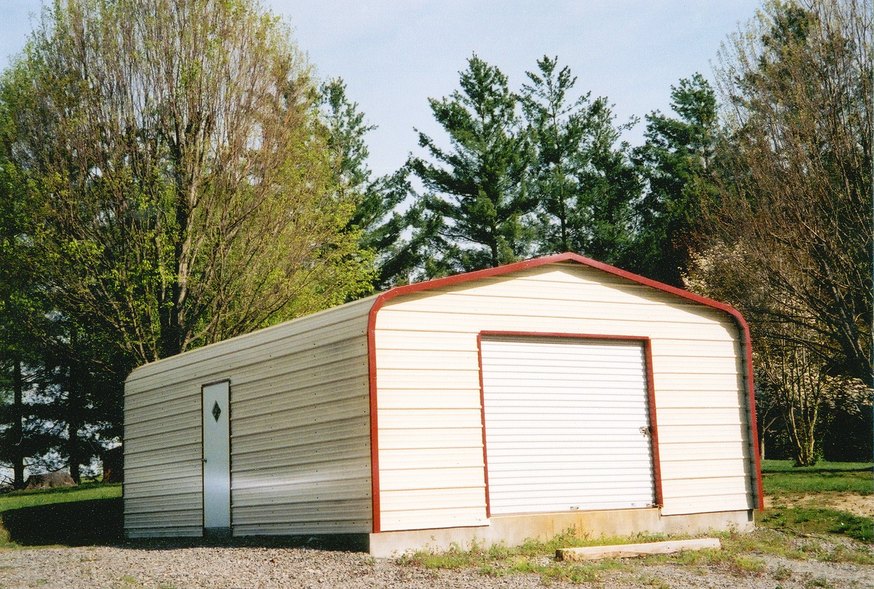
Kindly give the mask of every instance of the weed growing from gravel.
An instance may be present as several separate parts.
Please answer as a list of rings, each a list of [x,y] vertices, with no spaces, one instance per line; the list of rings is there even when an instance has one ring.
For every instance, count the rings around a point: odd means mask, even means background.
[[[787,580],[792,577],[792,570],[786,566],[780,565],[772,571],[771,576],[775,579],[779,581]]]
[[[575,583],[588,583],[598,581],[604,572],[627,570],[628,566],[620,560],[607,559],[586,563],[568,563],[556,561],[554,555],[558,548],[596,545],[608,543],[631,543],[645,541],[641,536],[595,540],[586,536],[579,536],[571,530],[548,541],[529,541],[518,547],[511,548],[504,545],[497,545],[487,548],[475,544],[467,551],[456,545],[444,552],[422,551],[401,558],[399,563],[429,569],[446,569],[473,568],[483,575],[499,577],[516,574],[537,574],[545,581],[567,581]]]
[[[710,549],[687,551],[672,554],[645,556],[639,561],[645,564],[671,564],[689,567],[706,568],[710,569],[717,568],[734,575],[742,576],[762,573],[767,567],[763,560],[744,551],[737,551],[730,546],[720,550]]]
[[[861,565],[874,564],[874,547],[843,540],[839,537],[834,538],[824,537],[802,537],[774,529],[760,528],[749,534],[729,533],[719,534],[725,552],[740,554],[772,555],[795,560],[803,560],[814,559],[827,562],[863,564]]]
[[[657,577],[646,576],[642,576],[638,578],[638,582],[643,585],[650,587],[653,589],[671,589],[671,586],[665,581]]]

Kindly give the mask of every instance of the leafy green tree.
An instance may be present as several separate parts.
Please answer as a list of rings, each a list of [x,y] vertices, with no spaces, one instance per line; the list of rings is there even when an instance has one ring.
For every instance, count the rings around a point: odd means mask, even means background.
[[[538,71],[527,73],[529,82],[523,85],[520,98],[534,152],[529,179],[531,196],[537,200],[539,222],[538,250],[542,253],[576,251],[611,262],[620,260],[629,240],[630,222],[629,204],[636,194],[637,184],[633,170],[618,140],[622,128],[615,128],[613,115],[605,98],[591,99],[590,92],[573,99],[572,94],[577,79],[567,67],[558,68],[558,59],[546,56],[537,61]]]
[[[635,150],[634,156],[641,168],[646,185],[643,197],[636,206],[638,229],[635,241],[634,269],[643,274],[669,284],[680,286],[708,203],[715,198],[714,167],[714,153],[717,136],[717,108],[715,92],[705,78],[697,73],[688,79],[683,79],[671,89],[671,107],[676,117],[654,112],[646,116],[645,144]]]
[[[72,0],[55,2],[45,13],[17,66],[28,83],[4,87],[4,98],[14,116],[17,166],[28,173],[30,186],[44,199],[45,233],[39,241],[52,281],[53,301],[63,315],[116,338],[115,345],[133,363],[143,363],[343,301],[370,286],[369,258],[358,255],[358,235],[345,230],[356,205],[334,189],[325,134],[317,115],[316,93],[302,56],[290,42],[286,29],[253,0],[209,1]]]
[[[35,327],[44,323],[42,316],[45,311],[39,296],[39,260],[34,254],[32,235],[35,229],[34,201],[27,199],[24,178],[11,161],[12,153],[10,114],[0,101],[0,462],[10,466],[13,472],[12,484],[14,488],[23,488],[26,463],[34,455],[47,450],[45,443],[35,444],[33,410],[27,394],[34,385],[35,370],[42,348]]]
[[[27,442],[23,457],[31,459],[50,448],[66,460],[74,477],[106,441],[121,434],[121,391],[124,378],[133,366],[342,302],[371,290],[372,257],[359,246],[361,231],[349,223],[358,204],[333,173],[328,131],[318,111],[318,92],[285,27],[255,0],[156,0],[56,0],[45,11],[24,52],[0,79],[0,190],[3,194],[0,244],[3,261],[0,310],[0,365],[9,376],[0,394],[10,400],[0,419],[0,435]],[[19,475],[22,451],[8,457]]]
[[[18,489],[24,485],[25,469],[59,468],[65,463],[43,461],[48,456],[62,457],[77,482],[81,467],[103,448],[102,440],[120,435],[121,411],[120,382],[107,383],[108,374],[123,374],[129,365],[106,370],[106,363],[125,362],[124,355],[115,353],[105,342],[97,346],[98,333],[83,325],[75,325],[52,306],[50,278],[45,270],[39,245],[42,200],[28,189],[26,173],[15,165],[15,137],[10,100],[0,100],[0,398],[4,401],[0,406],[0,461],[9,464],[13,472],[12,485]],[[7,89],[21,82],[22,69],[14,68],[5,74],[1,85]],[[114,386],[113,394],[107,394],[106,386]]]
[[[411,158],[409,166],[427,191],[420,199],[418,238],[427,244],[428,254],[422,256],[426,275],[437,275],[501,265],[526,256],[532,251],[532,233],[525,218],[534,209],[535,201],[527,194],[525,180],[528,167],[529,150],[527,138],[520,128],[516,97],[509,89],[507,76],[475,55],[468,60],[468,68],[460,73],[460,89],[441,99],[428,99],[433,115],[448,135],[449,147],[445,148],[424,133],[419,132],[419,145],[426,150],[430,160],[418,157]]]

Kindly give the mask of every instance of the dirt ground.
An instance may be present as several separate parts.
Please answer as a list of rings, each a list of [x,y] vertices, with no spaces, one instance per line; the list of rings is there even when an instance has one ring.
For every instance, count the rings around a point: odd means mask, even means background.
[[[818,507],[846,511],[858,515],[868,517],[874,517],[874,495],[860,495],[856,493],[825,492],[814,494],[783,495],[776,500],[769,496],[765,496],[765,507]]]

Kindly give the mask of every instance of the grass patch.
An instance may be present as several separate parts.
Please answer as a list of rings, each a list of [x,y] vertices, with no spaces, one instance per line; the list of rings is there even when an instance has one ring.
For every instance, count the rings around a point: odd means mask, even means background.
[[[47,545],[88,545],[120,542],[122,535],[122,489],[120,484],[105,485],[92,483],[76,487],[12,492],[0,496],[0,548],[14,548],[20,546]]]
[[[737,537],[739,541],[727,543],[723,540],[724,550],[695,550],[666,555],[655,555],[626,559],[603,559],[586,562],[564,562],[555,560],[555,551],[560,548],[640,543],[689,538],[688,536],[640,535],[621,537],[593,537],[576,533],[572,530],[545,541],[529,541],[517,548],[500,545],[487,548],[476,546],[467,551],[456,547],[444,552],[421,551],[402,558],[402,564],[430,569],[450,569],[469,568],[490,576],[502,576],[527,573],[539,575],[544,583],[552,581],[566,581],[574,583],[598,583],[606,573],[632,572],[642,564],[671,564],[706,569],[715,567],[734,575],[742,576],[763,574],[767,564],[755,554],[758,543],[750,539],[750,534],[725,534],[726,537]],[[772,531],[773,537],[767,541],[775,547],[786,547],[785,536]],[[654,577],[646,577],[646,583],[654,587],[661,587],[662,581]],[[796,556],[802,557],[804,553],[798,552]]]
[[[798,508],[777,508],[766,511],[759,520],[760,525],[792,534],[806,536],[817,534],[840,534],[863,542],[870,543],[874,542],[874,519],[832,509],[796,507]]]
[[[598,581],[605,572],[629,570],[629,566],[620,559],[606,559],[584,563],[555,561],[556,549],[561,548],[617,543],[631,543],[649,541],[643,536],[594,539],[584,535],[578,535],[572,530],[544,542],[529,541],[518,547],[508,547],[504,545],[497,545],[487,548],[475,545],[469,551],[456,546],[444,552],[422,551],[401,558],[399,563],[429,569],[451,569],[468,568],[477,570],[480,574],[499,577],[516,574],[536,574],[546,583],[553,581],[565,581],[575,583],[589,583]]]
[[[794,467],[791,461],[773,460],[763,460],[762,466],[764,493],[771,495],[778,495],[790,493],[800,493],[847,492],[865,495],[874,494],[874,463],[841,463],[822,461],[811,467]]]
[[[17,509],[60,503],[113,498],[120,498],[122,494],[122,484],[85,483],[79,486],[48,489],[14,491],[0,495],[0,512]]]

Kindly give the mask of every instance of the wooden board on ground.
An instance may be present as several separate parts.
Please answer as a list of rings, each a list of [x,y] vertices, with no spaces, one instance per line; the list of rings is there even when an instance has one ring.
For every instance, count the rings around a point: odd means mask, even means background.
[[[680,540],[619,545],[614,545],[583,547],[559,549],[555,552],[558,560],[573,561],[593,560],[605,558],[619,558],[634,557],[651,554],[664,554],[690,550],[713,549],[717,550],[721,549],[721,544],[718,538],[701,538],[703,539]]]

